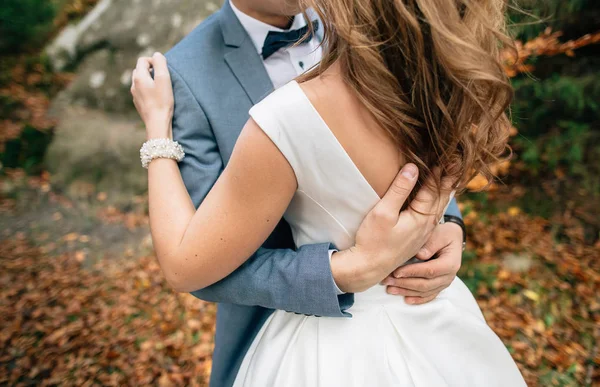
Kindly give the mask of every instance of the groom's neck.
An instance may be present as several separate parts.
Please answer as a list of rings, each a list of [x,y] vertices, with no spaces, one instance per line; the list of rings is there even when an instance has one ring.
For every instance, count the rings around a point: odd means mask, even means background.
[[[288,27],[290,23],[291,16],[280,14],[268,8],[276,8],[270,5],[270,1],[264,1],[264,4],[257,0],[230,0],[241,12],[262,22],[276,27],[284,29]]]

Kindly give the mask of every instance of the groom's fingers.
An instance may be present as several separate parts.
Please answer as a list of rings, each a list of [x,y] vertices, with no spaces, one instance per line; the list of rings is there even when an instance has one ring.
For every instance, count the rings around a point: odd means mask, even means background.
[[[417,217],[428,217],[433,224],[437,224],[442,215],[442,212],[449,202],[452,194],[453,184],[453,179],[449,177],[442,177],[442,171],[440,167],[435,167],[415,197],[411,205],[410,211]],[[436,181],[441,181],[439,193],[437,187]]]
[[[429,177],[425,180],[423,185],[417,193],[411,205],[411,209],[418,214],[424,214],[428,215],[436,212],[438,201],[439,203],[439,196],[435,189],[435,182],[440,176],[442,170],[438,167],[434,167]]]
[[[438,203],[438,209],[436,219],[439,221],[444,214],[444,210],[445,210],[449,203],[453,198],[455,194],[454,185],[454,179],[450,177],[445,177],[441,179],[441,186],[440,199]]]
[[[418,169],[415,164],[407,163],[401,170],[396,177],[394,181],[384,196],[374,208],[373,212],[378,218],[389,219],[391,224],[396,224],[402,207],[412,191],[416,183],[418,175]]]
[[[424,297],[405,297],[405,301],[407,304],[414,305],[419,305],[427,303],[433,300],[437,297],[439,293],[437,293],[432,295]]]
[[[399,295],[407,297],[428,297],[436,295],[442,291],[448,286],[444,285],[424,291],[420,291],[404,288],[394,287],[390,286],[386,289],[388,293],[394,295]]]
[[[393,272],[392,276],[399,279],[406,278],[423,278],[430,279],[451,274],[455,275],[460,267],[460,256],[456,257],[452,253],[448,254],[441,254],[438,258],[421,263],[411,264],[402,266]]]
[[[457,225],[453,223],[448,223],[446,224],[441,224],[436,226],[431,236],[416,255],[416,258],[425,261],[431,259],[436,253],[455,254],[455,246],[450,246],[453,242],[460,244],[460,251],[458,254],[460,257],[462,249],[462,229]]]
[[[412,292],[409,294],[397,293],[408,296],[419,295],[421,296],[430,294],[437,290],[437,292],[448,286],[452,281],[453,278],[448,274],[442,276],[430,279],[420,278],[404,278],[398,279],[391,277],[386,278],[383,283],[388,286],[388,290],[403,289]]]

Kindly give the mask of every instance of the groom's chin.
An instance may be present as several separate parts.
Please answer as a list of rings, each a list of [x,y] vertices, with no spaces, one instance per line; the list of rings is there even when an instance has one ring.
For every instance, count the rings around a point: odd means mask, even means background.
[[[256,6],[262,8],[266,12],[278,15],[279,16],[287,16],[291,17],[296,15],[300,13],[304,10],[304,0],[248,0],[254,2]]]

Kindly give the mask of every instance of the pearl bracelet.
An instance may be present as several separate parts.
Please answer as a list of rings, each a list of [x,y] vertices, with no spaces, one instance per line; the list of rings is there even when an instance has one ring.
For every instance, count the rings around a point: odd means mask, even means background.
[[[165,138],[160,138],[156,139],[150,139],[143,144],[140,150],[140,157],[142,165],[144,168],[148,169],[150,162],[157,158],[166,158],[173,159],[179,162],[185,157],[185,154],[182,146],[178,142]]]

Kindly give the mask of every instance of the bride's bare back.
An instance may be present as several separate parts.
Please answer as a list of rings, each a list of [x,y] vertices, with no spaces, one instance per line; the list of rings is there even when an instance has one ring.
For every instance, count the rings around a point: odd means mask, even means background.
[[[403,158],[397,146],[388,134],[378,125],[373,117],[356,95],[344,82],[334,65],[323,74],[305,82],[300,85],[313,105],[365,178],[380,197],[384,195],[393,181],[404,162]]]

